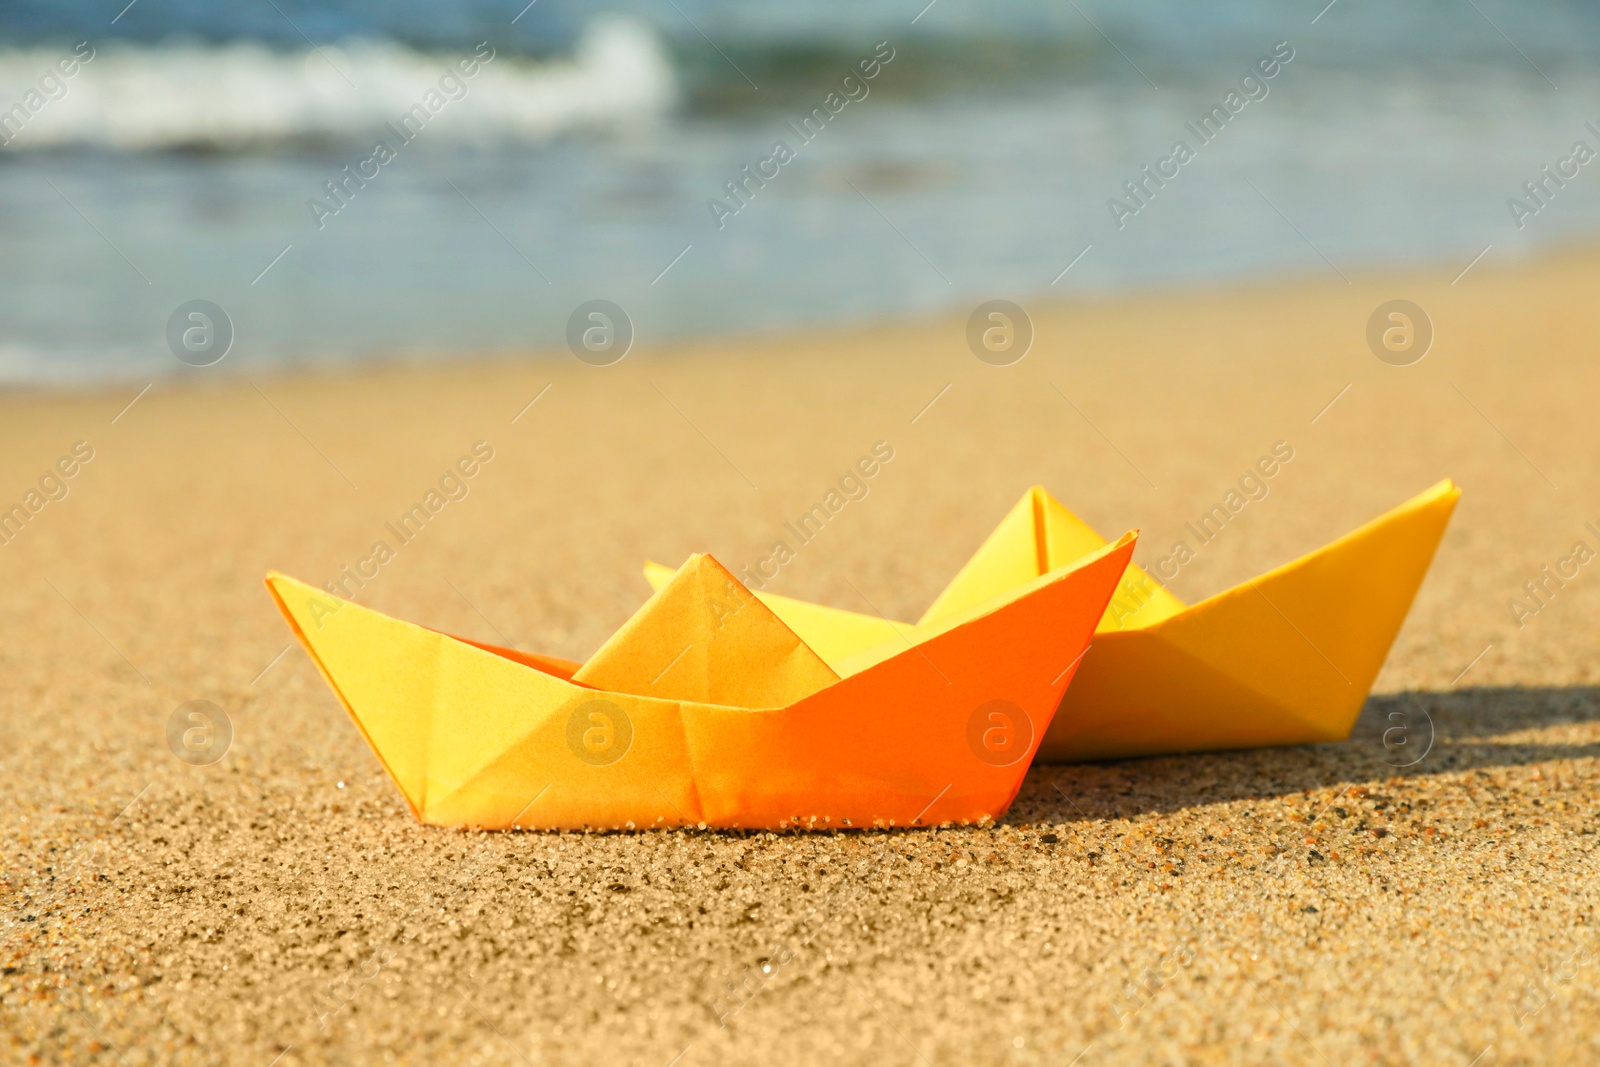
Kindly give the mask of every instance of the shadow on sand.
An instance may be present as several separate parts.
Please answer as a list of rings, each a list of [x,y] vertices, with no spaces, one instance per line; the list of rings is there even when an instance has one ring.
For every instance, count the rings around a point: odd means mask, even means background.
[[[1306,791],[1441,774],[1511,767],[1600,756],[1600,687],[1508,687],[1396,693],[1370,697],[1347,741],[1285,748],[1179,755],[1072,765],[1040,765],[1031,769],[1005,822],[1015,824],[1127,817],[1242,800],[1268,799]]]

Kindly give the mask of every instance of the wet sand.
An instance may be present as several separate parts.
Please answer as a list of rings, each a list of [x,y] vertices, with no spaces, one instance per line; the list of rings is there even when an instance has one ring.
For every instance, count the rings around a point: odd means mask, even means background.
[[[597,369],[563,354],[505,353],[456,364],[278,376],[251,369],[247,336],[224,364],[141,387],[0,397],[0,508],[63,488],[0,551],[5,927],[0,993],[0,1060],[27,1063],[383,1064],[1244,1063],[1592,1064],[1600,1055],[1595,926],[1600,723],[1593,567],[1532,601],[1523,589],[1585,542],[1600,550],[1600,457],[1594,427],[1600,255],[1532,263],[1435,270],[1052,305],[1034,301],[1035,348],[1013,367],[985,366],[966,349],[964,317],[780,338],[662,346],[642,338],[621,364]],[[769,556],[774,540],[881,440],[894,456],[770,586],[847,607],[913,619],[1027,486],[1041,482],[1108,535],[1139,525],[1148,567],[1279,441],[1294,457],[1172,583],[1192,601],[1310,549],[1449,475],[1465,490],[1450,531],[1351,741],[1337,745],[1033,769],[1010,815],[994,827],[799,836],[666,833],[469,835],[419,826],[276,613],[259,580],[272,567],[320,584],[367,559],[379,539],[395,550],[360,595],[372,607],[466,637],[583,659],[646,597],[639,563],[710,551],[736,572]],[[1437,334],[1427,358],[1407,368],[1380,363],[1363,336],[1373,308],[1399,296],[1426,307]],[[168,749],[169,719],[192,699],[223,707],[234,735],[218,763],[190,767]],[[480,441],[494,456],[407,544],[386,531]]]

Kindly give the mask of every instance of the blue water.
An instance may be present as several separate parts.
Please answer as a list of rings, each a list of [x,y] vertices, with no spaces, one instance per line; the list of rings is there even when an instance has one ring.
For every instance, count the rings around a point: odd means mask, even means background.
[[[102,380],[182,369],[167,349],[165,322],[178,304],[201,297],[224,307],[236,326],[230,367],[561,345],[569,314],[582,301],[606,297],[627,309],[640,340],[862,320],[1011,299],[1295,273],[1330,276],[1405,263],[1462,267],[1488,246],[1487,262],[1515,259],[1600,233],[1600,163],[1580,171],[1518,228],[1506,202],[1581,139],[1600,150],[1600,12],[1566,3],[1333,4],[1179,3],[806,3],[404,3],[220,5],[138,1],[115,21],[100,3],[14,3],[1,9],[0,109],[22,99],[79,40],[96,54],[0,153],[0,381]],[[484,41],[496,57],[340,207],[324,190],[446,71]],[[1209,144],[1188,131],[1283,40],[1295,53]],[[809,144],[791,129],[883,42],[894,54]],[[1123,190],[1182,139],[1195,155],[1140,204]],[[794,155],[739,205],[723,185],[770,155],[780,139]],[[620,12],[620,44],[603,58],[596,16]],[[318,225],[310,200],[340,208]],[[1107,203],[1115,196],[1129,209],[1118,226]],[[662,79],[641,74],[659,54]]]

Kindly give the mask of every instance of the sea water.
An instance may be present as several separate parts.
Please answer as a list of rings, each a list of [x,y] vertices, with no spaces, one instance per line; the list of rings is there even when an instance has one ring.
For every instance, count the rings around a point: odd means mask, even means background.
[[[187,300],[211,300],[233,321],[232,369],[392,357],[452,358],[492,350],[561,351],[569,317],[581,302],[608,299],[626,310],[641,350],[650,341],[954,312],[995,297],[1022,303],[1143,288],[1298,275],[1340,281],[1377,268],[1425,267],[1446,278],[1590,240],[1600,231],[1600,167],[1584,167],[1578,143],[1600,152],[1600,12],[1566,3],[1301,3],[917,2],[458,3],[134,4],[118,12],[77,1],[0,9],[0,382],[102,381],[183,371],[167,345],[167,319]]]

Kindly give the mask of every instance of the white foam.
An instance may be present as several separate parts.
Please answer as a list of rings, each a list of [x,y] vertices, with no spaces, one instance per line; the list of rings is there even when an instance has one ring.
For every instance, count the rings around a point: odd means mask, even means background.
[[[66,93],[39,106],[5,148],[13,152],[76,145],[132,150],[201,146],[234,149],[305,138],[344,139],[378,131],[417,104],[470,49],[455,53],[421,53],[392,42],[351,42],[295,52],[276,52],[248,42],[212,47],[184,44],[143,47],[105,45],[65,83]],[[676,80],[665,49],[648,26],[631,19],[609,16],[591,22],[569,60],[537,63],[500,52],[466,82],[467,96],[450,102],[441,121],[429,124],[426,138],[474,141],[538,141],[572,129],[638,121],[669,110],[677,100]],[[21,102],[71,49],[0,50],[0,113]]]

